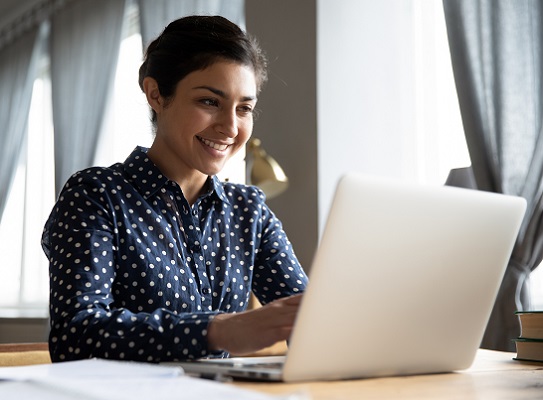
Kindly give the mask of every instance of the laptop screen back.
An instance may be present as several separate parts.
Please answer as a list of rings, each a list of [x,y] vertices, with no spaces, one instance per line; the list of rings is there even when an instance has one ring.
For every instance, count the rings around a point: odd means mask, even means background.
[[[450,187],[421,186],[348,173],[339,182],[321,241],[309,274],[310,282],[304,297],[291,340],[282,379],[289,381],[324,379],[337,379],[440,372],[463,369],[470,366],[478,348],[523,217],[526,205],[523,198]]]

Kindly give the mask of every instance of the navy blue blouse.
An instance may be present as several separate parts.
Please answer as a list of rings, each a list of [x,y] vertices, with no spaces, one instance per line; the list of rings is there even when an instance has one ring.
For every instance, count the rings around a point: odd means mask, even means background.
[[[206,192],[190,207],[177,183],[167,179],[147,156],[145,148],[136,148],[126,161],[107,168],[93,167],[75,174],[68,180],[45,226],[42,244],[50,263],[50,306],[51,328],[49,342],[52,361],[59,361],[94,357],[157,362],[187,359],[211,355],[207,347],[207,327],[212,317],[221,312],[238,312],[246,309],[251,291],[264,303],[304,291],[307,278],[296,257],[280,222],[266,205],[263,191],[253,186],[220,182],[216,177],[209,178]]]

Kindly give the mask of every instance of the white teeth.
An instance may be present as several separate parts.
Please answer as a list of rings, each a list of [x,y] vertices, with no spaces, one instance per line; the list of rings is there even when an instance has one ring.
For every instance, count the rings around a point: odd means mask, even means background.
[[[228,147],[228,145],[221,145],[213,142],[206,139],[200,138],[201,141],[209,147],[210,147],[216,150],[223,151],[227,149]]]

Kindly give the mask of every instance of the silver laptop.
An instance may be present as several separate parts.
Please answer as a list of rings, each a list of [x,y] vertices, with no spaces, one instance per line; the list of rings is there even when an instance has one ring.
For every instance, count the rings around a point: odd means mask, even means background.
[[[339,181],[320,244],[309,273],[309,281],[285,357],[236,358],[179,363],[187,373],[213,377],[236,377],[287,381],[326,380],[447,372],[469,368],[479,346],[525,212],[526,202],[522,198],[452,187],[424,186],[349,173]]]

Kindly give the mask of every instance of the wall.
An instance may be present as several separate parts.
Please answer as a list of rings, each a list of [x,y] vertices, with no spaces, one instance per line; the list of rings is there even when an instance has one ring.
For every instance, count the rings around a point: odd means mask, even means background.
[[[351,171],[402,178],[415,178],[417,165],[414,70],[415,65],[413,0],[273,0],[246,0],[247,30],[258,38],[270,59],[270,80],[260,97],[259,106],[264,112],[255,125],[254,135],[262,139],[265,148],[282,164],[292,184],[287,193],[268,202],[281,219],[303,265],[309,268],[326,217],[337,180],[344,172]]]
[[[415,113],[416,101],[414,79],[414,57],[413,0],[342,0],[338,1],[318,0],[318,128],[318,172],[320,229],[326,216],[337,180],[344,172],[353,171],[402,179],[416,176],[414,171],[416,152],[407,151],[415,144]]]
[[[48,331],[49,331],[48,320],[47,318],[28,318],[0,318],[0,343],[21,343],[42,342],[47,341]]]
[[[317,183],[317,170],[316,63],[316,2],[312,0],[246,0],[246,24],[248,32],[256,36],[269,57],[269,81],[259,97],[258,107],[262,112],[255,124],[254,136],[260,138],[267,152],[278,161],[289,178],[289,189],[279,197],[269,200],[268,204],[280,218],[302,264],[308,270],[317,245],[317,216],[318,212]]]

